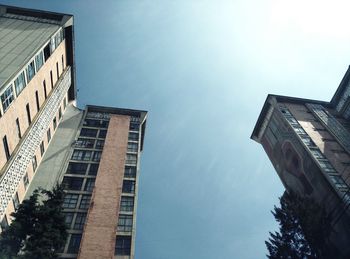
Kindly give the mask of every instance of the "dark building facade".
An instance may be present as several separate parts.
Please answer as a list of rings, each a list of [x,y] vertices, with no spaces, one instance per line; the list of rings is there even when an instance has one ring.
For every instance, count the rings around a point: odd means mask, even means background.
[[[350,195],[349,191],[350,181],[350,85],[350,69],[345,75],[332,100],[328,102],[275,95],[268,95],[253,132],[251,138],[262,145],[286,189],[296,192],[300,195],[311,197],[324,206],[331,216],[333,229],[331,236],[331,243],[338,249],[341,254],[346,255],[350,254],[350,249],[348,245],[350,241]]]

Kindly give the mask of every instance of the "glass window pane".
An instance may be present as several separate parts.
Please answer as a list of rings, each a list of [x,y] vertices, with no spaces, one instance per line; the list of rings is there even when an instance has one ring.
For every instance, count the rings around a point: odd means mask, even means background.
[[[67,193],[64,197],[63,208],[68,208],[72,209],[76,207],[78,199],[78,194],[74,194]]]
[[[84,175],[86,172],[88,164],[86,163],[80,163],[70,162],[67,169],[66,173],[71,174],[79,174]]]
[[[118,224],[117,230],[123,232],[128,232],[132,231],[133,220],[133,216],[131,215],[119,215]]]
[[[79,177],[73,177],[65,176],[63,179],[62,183],[63,187],[67,190],[81,190],[82,185],[83,181],[83,178]]]

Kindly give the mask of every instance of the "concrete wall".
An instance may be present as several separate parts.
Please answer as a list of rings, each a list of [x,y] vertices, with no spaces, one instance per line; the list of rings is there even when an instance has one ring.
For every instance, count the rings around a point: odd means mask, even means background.
[[[46,100],[44,95],[43,80],[45,80],[48,97],[49,99],[51,90],[52,90],[50,80],[50,71],[52,70],[54,86],[58,80],[56,70],[56,61],[59,65],[60,76],[66,67],[62,68],[62,54],[65,58],[65,42],[63,41],[34,77],[13,102],[0,120],[0,135],[1,139],[0,156],[0,162],[1,174],[6,169],[7,163],[3,145],[2,143],[2,139],[6,134],[11,154],[16,151],[17,145],[22,141],[18,137],[17,129],[15,121],[17,117],[20,123],[22,139],[26,137],[26,132],[29,128],[26,109],[26,104],[29,103],[32,122],[35,120],[35,117],[38,113],[36,105],[35,91],[38,91],[40,108],[44,104]],[[23,181],[21,181],[17,189],[18,197],[21,202],[24,198],[26,193],[26,189]],[[5,214],[9,223],[11,222],[11,218],[10,214],[15,210],[12,202],[10,202],[6,210]],[[28,166],[27,171],[29,182],[31,182],[35,174],[31,162]],[[38,168],[42,160],[42,157],[39,146],[35,153]],[[43,139],[45,150],[45,154],[49,145],[46,133]],[[50,124],[51,137],[53,137],[56,129],[53,128],[53,123]],[[65,112],[64,103],[63,99],[60,106],[61,108],[62,116]],[[60,124],[59,114],[59,110],[56,114],[57,126]],[[68,101],[67,93],[66,95],[66,100]]]
[[[58,62],[60,75],[63,71],[61,58],[63,54],[65,60],[66,60],[65,41],[63,41],[28,84],[19,95],[11,104],[10,106],[0,119],[0,130],[1,128],[0,137],[1,144],[0,151],[0,168],[3,168],[7,161],[2,141],[2,139],[6,134],[10,151],[12,154],[20,140],[18,137],[17,128],[15,121],[17,117],[19,120],[22,136],[24,135],[29,126],[28,123],[26,108],[26,104],[29,103],[31,117],[33,121],[36,114],[38,113],[36,103],[35,92],[38,91],[39,101],[40,107],[45,102],[45,98],[43,85],[43,81],[46,81],[47,94],[51,93],[50,71],[52,71],[54,85],[57,81],[56,66],[56,62]]]

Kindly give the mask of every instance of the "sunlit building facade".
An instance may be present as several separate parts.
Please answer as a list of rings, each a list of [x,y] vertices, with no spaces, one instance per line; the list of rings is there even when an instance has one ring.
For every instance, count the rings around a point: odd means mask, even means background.
[[[77,91],[75,80],[74,37],[73,16],[69,15],[0,5],[0,136],[2,140],[0,151],[0,215],[1,229],[5,229],[11,222],[11,214],[25,198],[29,197],[37,187],[51,189],[57,182],[62,183],[65,189],[64,212],[69,235],[65,246],[60,253],[61,258],[134,258],[137,188],[139,162],[142,149],[147,115],[145,111],[88,105],[85,109],[77,109],[76,104]]]
[[[275,95],[268,95],[253,132],[251,138],[262,145],[286,189],[296,192],[300,195],[311,197],[324,206],[328,213],[330,213],[333,230],[330,237],[330,245],[336,247],[341,254],[346,255],[350,253],[349,243],[350,239],[350,212],[349,208],[350,202],[350,111],[350,70],[348,70],[331,101],[327,102],[297,98]]]

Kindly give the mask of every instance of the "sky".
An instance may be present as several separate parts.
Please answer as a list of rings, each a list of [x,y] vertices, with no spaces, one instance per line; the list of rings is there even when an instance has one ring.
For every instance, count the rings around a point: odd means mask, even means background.
[[[142,154],[137,217],[136,259],[187,259],[266,258],[265,239],[278,227],[270,211],[283,193],[284,188],[261,146],[249,139],[266,97],[270,93],[329,101],[337,88],[350,63],[350,21],[348,1],[296,0],[239,0],[235,1],[177,0],[99,0],[63,0],[59,1],[29,0],[0,0],[0,3],[73,14],[75,18],[75,42],[79,107],[91,104],[148,110],[148,117],[144,150]]]

